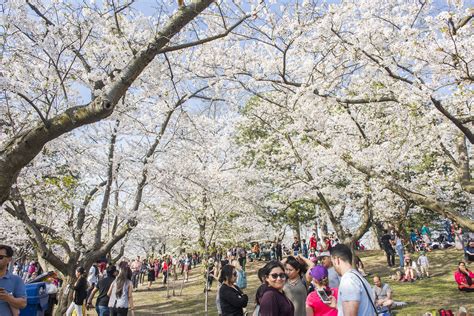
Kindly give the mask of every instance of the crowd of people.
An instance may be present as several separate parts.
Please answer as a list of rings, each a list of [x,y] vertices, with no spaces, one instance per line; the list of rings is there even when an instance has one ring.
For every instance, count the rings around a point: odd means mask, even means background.
[[[303,316],[310,315],[359,315],[369,316],[376,315],[380,308],[391,304],[391,290],[380,282],[373,288],[352,264],[352,250],[344,244],[338,244],[331,247],[329,251],[320,251],[314,260],[306,257],[302,248],[296,253],[280,260],[271,260],[265,266],[258,270],[258,277],[261,283],[256,292],[255,300],[256,304],[254,315],[268,316],[289,315]],[[238,284],[239,276],[238,260],[227,262],[227,259],[223,264],[219,274],[219,288],[216,303],[220,315],[244,315],[244,310],[247,306],[249,299]]]
[[[205,259],[198,253],[182,254],[178,256],[165,255],[158,258],[142,258],[138,256],[131,260],[125,259],[116,266],[104,260],[97,261],[87,271],[82,267],[76,268],[76,281],[66,286],[66,291],[72,291],[73,300],[67,309],[66,315],[83,315],[84,306],[95,309],[99,316],[133,314],[134,308],[133,293],[140,285],[149,290],[159,278],[165,287],[170,277],[177,279],[180,274],[184,283],[188,282],[191,271],[201,264],[205,281],[204,292],[212,291],[213,282],[217,281],[216,305],[219,315],[243,315],[249,302],[249,297],[244,292],[247,286],[247,276],[246,271],[247,259],[253,260],[266,259],[270,260],[257,273],[260,284],[255,295],[255,316],[292,315],[377,315],[389,312],[395,303],[390,285],[384,281],[380,275],[373,275],[373,287],[365,278],[371,274],[366,272],[363,262],[348,246],[340,243],[333,233],[319,240],[313,232],[308,241],[295,237],[289,249],[280,242],[261,246],[257,241],[248,247],[242,245],[226,250],[215,250]],[[412,230],[406,241],[400,234],[386,230],[379,241],[385,252],[388,266],[396,271],[391,279],[403,282],[413,282],[418,279],[431,277],[429,254],[437,246],[430,229],[426,224],[419,230]],[[13,255],[11,247],[0,245],[0,315],[16,315],[25,303],[24,282],[34,279],[42,273],[41,266],[34,260],[18,260],[11,265],[11,274],[7,269]],[[473,274],[465,264],[474,260],[474,239],[466,243],[456,235],[456,225],[450,225],[452,236],[445,236],[446,243],[453,241],[457,249],[463,249],[466,261],[460,261],[454,275],[459,291],[474,292]],[[357,248],[361,251],[365,247],[357,242]],[[398,267],[394,262],[398,256]],[[62,285],[56,282],[56,289]],[[58,278],[51,278],[55,283]]]
[[[392,276],[392,279],[402,282],[414,282],[421,279],[431,277],[430,270],[430,266],[429,253],[435,249],[444,249],[452,247],[463,251],[466,262],[470,262],[474,261],[474,239],[470,238],[466,244],[462,230],[457,224],[446,221],[444,225],[445,231],[436,238],[433,238],[431,230],[427,224],[423,224],[421,229],[411,229],[408,237],[410,242],[406,242],[403,237],[399,234],[393,231],[384,230],[380,243],[382,248],[386,254],[387,264],[389,268],[395,267],[395,257],[398,256],[399,262],[398,268]],[[455,280],[460,291],[472,291],[473,288],[470,274],[473,274],[465,268],[465,262],[463,261],[458,263],[458,269],[455,273]]]
[[[188,281],[191,269],[201,263],[201,257],[199,253],[176,256],[165,255],[159,258],[142,258],[139,256],[131,260],[125,259],[116,266],[108,263],[102,260],[92,265],[87,274],[82,267],[77,268],[77,282],[70,288],[75,292],[74,300],[69,307],[66,313],[67,316],[71,315],[73,310],[76,310],[76,315],[81,316],[82,314],[81,308],[86,301],[87,308],[94,308],[94,299],[96,292],[98,294],[95,304],[96,313],[100,316],[126,316],[129,311],[134,315],[133,292],[137,292],[139,285],[146,286],[146,290],[150,290],[153,283],[161,276],[162,284],[166,285],[170,277],[177,279],[179,274],[184,276],[184,282]]]

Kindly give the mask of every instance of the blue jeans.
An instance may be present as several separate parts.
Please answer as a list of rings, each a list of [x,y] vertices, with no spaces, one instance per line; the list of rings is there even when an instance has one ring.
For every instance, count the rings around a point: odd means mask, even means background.
[[[99,316],[108,316],[110,315],[109,311],[109,307],[107,306],[102,306],[96,305],[96,311],[98,315]]]
[[[396,246],[396,250],[397,254],[399,257],[400,263],[400,267],[403,268],[404,266],[404,253],[403,246]]]

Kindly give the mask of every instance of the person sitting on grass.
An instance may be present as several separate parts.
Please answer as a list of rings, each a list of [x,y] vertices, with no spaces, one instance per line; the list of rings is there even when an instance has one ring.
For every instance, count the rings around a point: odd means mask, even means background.
[[[389,284],[385,283],[382,283],[380,276],[376,275],[375,275],[373,279],[374,283],[373,291],[375,296],[375,306],[378,307],[384,307],[391,308],[391,307],[393,303],[392,294],[392,290]]]
[[[461,291],[468,292],[474,292],[474,282],[473,284],[474,273],[467,269],[465,262],[459,262],[457,271],[455,271],[454,276],[455,279],[458,285],[458,289]]]
[[[416,278],[416,262],[412,260],[410,254],[407,254],[404,261],[404,269],[405,277],[404,281],[407,282],[409,281],[413,283]]]
[[[468,262],[474,262],[474,239],[471,239],[468,244],[464,249],[465,260]]]
[[[359,256],[355,256],[355,265],[360,274],[365,277],[365,276],[369,275],[365,272],[365,268],[363,263]]]

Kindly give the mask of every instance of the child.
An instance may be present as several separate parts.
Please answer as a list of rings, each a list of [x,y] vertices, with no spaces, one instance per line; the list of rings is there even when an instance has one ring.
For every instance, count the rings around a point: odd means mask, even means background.
[[[404,260],[404,269],[405,277],[404,282],[408,282],[409,281],[413,283],[416,277],[416,269],[417,267],[416,262],[412,260],[410,254],[407,254],[407,255]]]
[[[424,276],[429,278],[430,277],[428,269],[429,267],[429,261],[424,251],[422,251],[417,261],[418,264],[420,268],[420,276],[422,277]]]
[[[314,263],[318,262],[317,261],[317,257],[315,251],[315,250],[316,249],[312,248],[311,247],[309,255],[309,259]]]

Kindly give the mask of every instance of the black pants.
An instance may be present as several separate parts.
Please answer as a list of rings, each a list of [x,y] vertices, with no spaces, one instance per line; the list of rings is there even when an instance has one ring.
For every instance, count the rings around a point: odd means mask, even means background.
[[[460,291],[467,292],[474,292],[474,288],[459,288]]]
[[[128,308],[121,308],[111,307],[110,310],[110,316],[127,316],[128,312]]]
[[[387,247],[383,250],[386,252],[387,262],[389,266],[394,266],[395,264],[395,253],[394,249],[390,247],[390,248]]]
[[[163,283],[166,284],[167,283],[168,271],[163,271]]]

